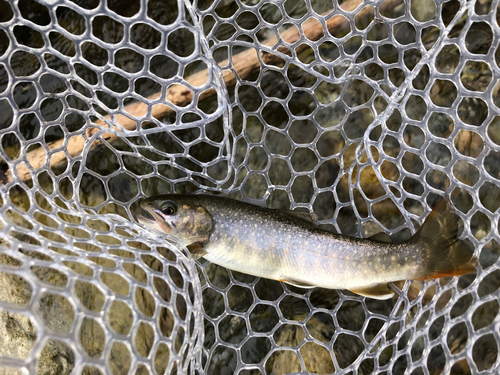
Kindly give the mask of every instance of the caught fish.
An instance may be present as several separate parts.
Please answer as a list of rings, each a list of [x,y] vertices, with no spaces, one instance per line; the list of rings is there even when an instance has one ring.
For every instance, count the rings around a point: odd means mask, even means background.
[[[421,280],[474,273],[477,261],[468,245],[457,237],[458,231],[457,219],[443,200],[439,202],[421,227],[411,239],[402,243],[386,243],[373,238],[364,239],[335,234],[315,227],[316,215],[307,213],[269,209],[218,196],[196,195],[164,195],[145,199],[140,205],[150,216],[137,215],[138,220],[145,225],[173,236],[181,240],[195,258],[202,257],[218,265],[247,274],[281,281],[300,287],[319,287],[333,289],[347,289],[355,293],[379,299],[389,299],[394,293],[386,283],[403,280]]]

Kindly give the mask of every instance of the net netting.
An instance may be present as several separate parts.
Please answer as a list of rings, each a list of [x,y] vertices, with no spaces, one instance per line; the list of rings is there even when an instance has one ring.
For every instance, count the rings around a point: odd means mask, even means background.
[[[498,1],[371,1],[145,0],[16,0],[0,2],[0,373],[81,374],[171,374],[176,373],[243,374],[328,373],[457,374],[498,372],[500,335],[499,303],[500,111],[500,13]],[[480,260],[479,274],[424,282],[407,282],[394,285],[398,293],[389,301],[370,300],[345,291],[299,288],[234,272],[202,260],[194,262],[177,240],[149,232],[134,222],[140,199],[167,192],[194,193],[201,190],[271,207],[316,212],[321,226],[338,233],[366,237],[385,231],[395,242],[410,238],[439,199],[444,196],[461,220],[463,234]]]

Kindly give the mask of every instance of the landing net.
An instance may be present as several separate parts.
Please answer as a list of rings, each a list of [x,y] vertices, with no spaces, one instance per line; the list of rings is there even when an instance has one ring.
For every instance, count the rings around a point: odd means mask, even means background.
[[[0,373],[19,374],[284,374],[288,373],[347,374],[440,374],[498,373],[500,365],[499,270],[500,144],[500,13],[498,1],[332,1],[177,0],[16,0],[0,2]],[[161,194],[201,192],[219,194],[268,207],[309,211],[319,215],[319,225],[335,232],[364,238],[383,231],[395,241],[408,240],[443,196],[461,220],[463,238],[473,247],[482,267],[477,275],[394,284],[398,294],[387,302],[364,298],[343,290],[304,289],[227,270],[203,260],[193,262],[180,242],[145,230],[134,220],[141,198]]]

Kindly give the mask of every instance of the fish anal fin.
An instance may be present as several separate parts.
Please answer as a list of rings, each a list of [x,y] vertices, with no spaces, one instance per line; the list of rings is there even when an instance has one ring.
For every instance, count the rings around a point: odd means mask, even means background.
[[[299,219],[312,224],[316,224],[316,223],[318,219],[318,215],[314,214],[315,213],[306,212],[291,210],[282,210],[280,211],[288,215]]]
[[[390,299],[395,293],[389,289],[386,283],[378,284],[356,289],[348,289],[352,292],[364,296],[375,299],[383,300]]]
[[[189,251],[192,257],[196,260],[202,257],[208,253],[205,249],[203,243],[199,242],[195,242],[195,243],[188,245],[187,248]]]
[[[378,242],[391,243],[392,241],[391,237],[385,233],[384,232],[380,232],[370,237],[367,239]]]
[[[279,281],[301,288],[315,288],[315,286],[298,280],[296,280],[289,278],[288,278],[283,277],[279,279]]]

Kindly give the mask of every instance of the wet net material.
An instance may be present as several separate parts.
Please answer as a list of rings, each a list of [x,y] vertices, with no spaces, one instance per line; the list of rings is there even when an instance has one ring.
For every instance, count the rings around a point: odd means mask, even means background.
[[[500,360],[499,293],[500,121],[500,13],[498,1],[332,1],[153,0],[15,0],[0,3],[0,373],[17,374],[230,374],[343,373],[440,374],[498,373]],[[343,290],[304,289],[227,270],[202,259],[194,262],[177,240],[146,231],[134,219],[141,198],[168,192],[191,193],[216,193],[273,208],[306,210],[319,215],[319,225],[337,233],[367,237],[383,231],[397,241],[409,239],[442,196],[461,220],[463,234],[479,258],[478,274],[421,282],[395,283],[396,297],[386,301],[364,298]]]

